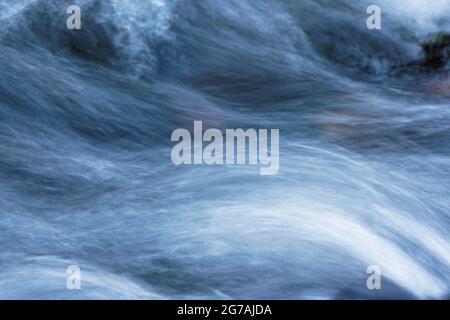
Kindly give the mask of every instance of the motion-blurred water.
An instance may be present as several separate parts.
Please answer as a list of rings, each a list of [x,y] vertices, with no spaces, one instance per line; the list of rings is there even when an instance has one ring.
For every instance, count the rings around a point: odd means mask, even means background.
[[[419,41],[431,31],[450,30],[450,0],[425,1],[277,0],[129,0],[75,1],[82,6],[82,31],[66,30],[66,0],[0,0],[0,298],[102,298],[276,298],[439,298],[449,298],[450,286],[450,102],[443,76],[390,76],[389,67],[420,58]],[[254,166],[174,166],[170,160],[172,130],[192,127],[194,120],[202,120],[207,128],[280,128],[280,173],[275,176],[260,176]],[[382,6],[382,31],[368,31],[366,8],[373,3]],[[82,269],[82,290],[66,290],[66,268],[74,263]],[[382,291],[369,291],[366,286],[368,265],[378,265],[382,272]]]

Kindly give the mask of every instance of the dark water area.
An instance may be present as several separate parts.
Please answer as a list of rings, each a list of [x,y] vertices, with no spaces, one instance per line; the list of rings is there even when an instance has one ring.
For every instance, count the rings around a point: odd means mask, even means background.
[[[315,299],[448,298],[450,293],[450,83],[447,71],[440,74],[412,74],[393,78],[389,68],[421,57],[419,42],[430,32],[450,29],[450,1],[437,0],[433,7],[426,1],[386,1],[202,0],[130,0],[76,1],[82,8],[82,29],[77,31],[66,30],[66,0],[0,0],[0,298],[89,299],[204,299]],[[276,176],[260,176],[255,166],[175,166],[171,160],[171,132],[178,128],[192,128],[194,120],[202,120],[206,128],[280,128],[280,170]],[[369,291],[366,286],[368,265],[379,265],[383,274],[383,290]],[[379,3],[383,16],[383,30],[367,30],[367,6]],[[82,268],[82,290],[66,290],[66,267],[74,264]]]

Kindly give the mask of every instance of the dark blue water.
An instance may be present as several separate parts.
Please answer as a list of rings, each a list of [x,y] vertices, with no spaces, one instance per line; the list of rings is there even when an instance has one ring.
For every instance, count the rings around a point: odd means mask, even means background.
[[[119,298],[287,298],[342,299],[351,298],[447,298],[450,291],[450,86],[446,75],[409,75],[398,78],[390,76],[390,66],[420,58],[419,42],[429,31],[450,30],[450,1],[436,0],[432,7],[427,1],[398,1],[194,0],[131,0],[75,1],[82,6],[82,30],[66,30],[66,0],[0,0],[0,298]],[[255,166],[174,166],[170,160],[172,130],[193,127],[193,120],[202,120],[206,128],[280,128],[280,173],[275,176],[260,176]],[[383,30],[370,32],[366,26],[366,7],[374,2],[382,6]],[[66,290],[66,267],[75,264],[82,269],[82,290]],[[376,264],[382,269],[382,291],[368,291],[366,268]]]

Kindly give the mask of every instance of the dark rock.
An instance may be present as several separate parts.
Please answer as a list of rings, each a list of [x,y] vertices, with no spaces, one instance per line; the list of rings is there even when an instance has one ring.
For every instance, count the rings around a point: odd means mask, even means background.
[[[450,33],[439,32],[437,33],[431,33],[426,41],[421,44],[423,54],[423,58],[419,60],[410,62],[410,63],[403,65],[397,65],[393,66],[391,71],[396,75],[421,73],[438,73],[444,71],[450,60]]]

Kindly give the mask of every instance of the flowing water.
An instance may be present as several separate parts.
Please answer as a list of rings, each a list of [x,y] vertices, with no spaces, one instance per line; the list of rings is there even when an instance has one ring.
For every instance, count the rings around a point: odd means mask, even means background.
[[[390,66],[421,58],[419,42],[430,32],[450,29],[450,0],[421,1],[279,0],[128,0],[76,1],[82,7],[82,30],[69,32],[66,27],[66,0],[0,0],[0,298],[117,299],[227,298],[248,299],[450,298],[450,85],[444,75],[391,75]],[[175,166],[171,161],[171,132],[178,128],[192,128],[194,120],[202,120],[206,128],[280,128],[280,172],[274,176],[260,176],[255,166]],[[82,269],[82,290],[66,290],[66,267],[75,264]],[[373,3],[382,7],[382,30],[368,30],[366,8]],[[367,290],[367,266],[378,265],[382,273],[382,290]]]

